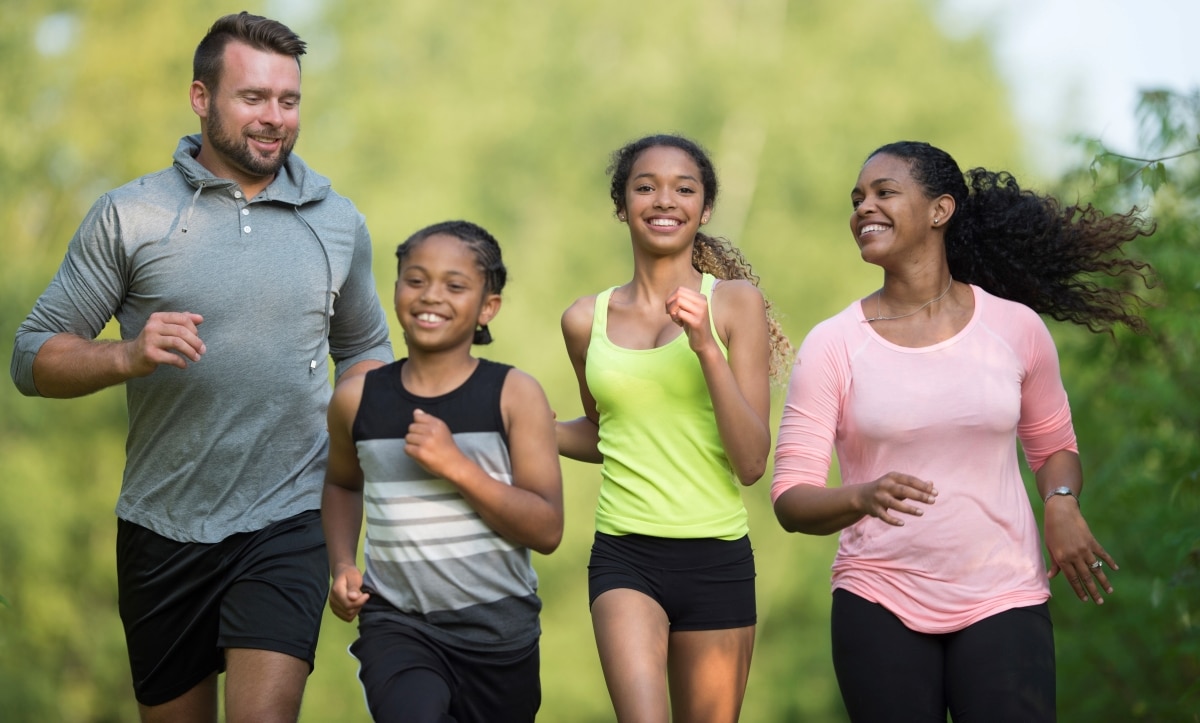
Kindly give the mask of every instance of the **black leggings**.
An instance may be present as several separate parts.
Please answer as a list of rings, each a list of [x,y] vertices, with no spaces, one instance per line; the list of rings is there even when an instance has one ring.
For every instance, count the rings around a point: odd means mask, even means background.
[[[912,631],[887,609],[839,588],[833,594],[831,629],[834,668],[848,714],[855,723],[882,721],[890,723],[920,722],[945,723],[947,709],[955,723],[973,723],[984,721],[1033,723],[1055,721],[1055,658],[1052,626],[1047,603],[1003,611],[950,634],[929,634]]]

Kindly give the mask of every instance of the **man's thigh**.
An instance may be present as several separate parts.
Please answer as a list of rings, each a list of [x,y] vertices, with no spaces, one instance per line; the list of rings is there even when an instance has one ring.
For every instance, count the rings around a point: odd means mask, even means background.
[[[120,520],[117,558],[121,616],[124,623],[136,697],[141,705],[157,706],[181,696],[214,673],[225,670],[224,648],[261,649],[298,658],[311,671],[328,582],[327,560],[318,512],[312,511],[274,524],[257,532],[240,534],[214,544],[182,543],[164,538],[144,528]]]

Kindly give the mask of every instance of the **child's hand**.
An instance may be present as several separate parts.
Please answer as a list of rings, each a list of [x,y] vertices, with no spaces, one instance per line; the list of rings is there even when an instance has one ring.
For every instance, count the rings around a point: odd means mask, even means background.
[[[339,566],[329,595],[330,607],[336,616],[345,621],[349,622],[354,619],[370,595],[362,590],[362,573],[356,567],[349,565]]]
[[[419,409],[414,411],[414,419],[405,438],[406,443],[405,452],[429,472],[439,477],[452,481],[456,478],[452,470],[461,461],[466,460],[461,451],[457,446],[447,425],[440,419]]]

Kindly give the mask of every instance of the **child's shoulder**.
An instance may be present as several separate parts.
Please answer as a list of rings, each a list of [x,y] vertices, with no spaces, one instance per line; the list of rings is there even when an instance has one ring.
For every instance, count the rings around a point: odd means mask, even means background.
[[[339,415],[347,419],[353,419],[358,410],[362,400],[367,375],[376,370],[372,369],[366,372],[356,373],[339,378],[334,386],[329,403],[329,414],[334,415]]]
[[[517,401],[534,401],[547,399],[543,387],[534,376],[514,366],[492,362],[497,370],[504,374],[502,384],[502,399]]]
[[[363,389],[368,375],[376,372],[381,368],[387,367],[377,367],[368,370],[344,375],[336,380],[333,391],[334,396],[340,394],[345,395],[356,394],[360,395]]]

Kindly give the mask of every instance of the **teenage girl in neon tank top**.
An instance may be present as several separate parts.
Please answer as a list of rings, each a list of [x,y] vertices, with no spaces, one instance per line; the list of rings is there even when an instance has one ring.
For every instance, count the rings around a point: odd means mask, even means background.
[[[772,369],[786,368],[787,345],[744,258],[729,242],[700,233],[713,211],[718,186],[712,163],[699,145],[678,136],[651,136],[625,146],[613,154],[611,192],[617,218],[629,228],[634,264],[633,278],[624,284],[575,301],[562,316],[563,335],[578,379],[584,416],[558,424],[559,451],[569,458],[600,463],[602,479],[588,579],[592,620],[605,679],[618,720],[737,721],[749,672],[756,623],[753,556],[739,487],[753,484],[763,475],[770,447],[769,380]]]

